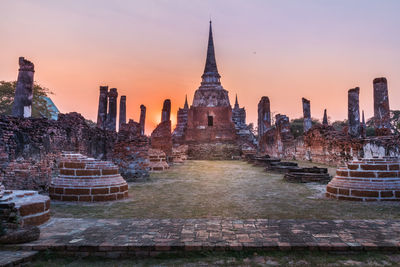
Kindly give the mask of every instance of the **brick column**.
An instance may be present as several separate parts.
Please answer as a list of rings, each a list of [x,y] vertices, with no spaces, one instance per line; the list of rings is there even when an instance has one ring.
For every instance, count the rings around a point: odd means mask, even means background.
[[[145,123],[146,111],[146,107],[143,105],[141,105],[140,108],[141,112],[140,113],[140,134],[143,135],[144,135],[145,129]]]
[[[270,101],[268,97],[267,96],[263,96],[259,102],[258,105],[258,134],[259,140],[271,126],[271,118],[270,105]]]
[[[377,135],[391,135],[390,126],[390,112],[388,94],[387,80],[383,77],[379,78],[373,79],[374,99],[374,121]]]
[[[120,105],[119,122],[119,128],[120,130],[121,124],[126,124],[126,96],[121,96],[120,99]]]
[[[12,109],[12,116],[17,117],[23,117],[27,118],[31,117],[32,111],[33,85],[34,87],[34,64],[20,56],[19,61],[19,71],[17,81],[15,94],[14,101]]]
[[[356,88],[348,90],[348,134],[353,137],[360,137],[360,122],[359,101],[359,87],[356,87]]]
[[[164,102],[162,112],[162,117],[161,122],[169,121],[170,119],[171,107],[171,103],[170,99],[166,99]]]
[[[99,103],[98,107],[97,126],[98,127],[102,129],[105,129],[106,127],[107,113],[107,104],[108,90],[108,86],[100,86]]]
[[[117,101],[118,93],[116,88],[111,88],[108,94],[109,106],[109,110],[107,116],[107,129],[113,131],[117,130],[116,129],[116,125],[117,107]]]
[[[302,98],[303,114],[303,129],[305,134],[312,126],[311,114],[310,107],[310,102],[308,99]]]

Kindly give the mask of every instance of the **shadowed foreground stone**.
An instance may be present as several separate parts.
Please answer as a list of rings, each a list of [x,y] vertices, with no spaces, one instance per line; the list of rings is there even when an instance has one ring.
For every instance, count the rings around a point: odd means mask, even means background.
[[[8,229],[5,234],[0,236],[0,244],[17,244],[29,242],[34,241],[39,239],[40,233],[40,229],[36,226],[27,226],[22,228],[16,229]]]
[[[93,255],[108,257],[126,257],[131,255],[144,256],[155,256],[163,252],[210,251],[297,250],[344,251],[361,250],[378,250],[399,251],[400,243],[400,220],[303,220],[233,219],[88,219],[54,218],[40,229],[46,234],[36,241],[29,243],[7,247],[28,250],[52,250],[70,255],[83,256]]]

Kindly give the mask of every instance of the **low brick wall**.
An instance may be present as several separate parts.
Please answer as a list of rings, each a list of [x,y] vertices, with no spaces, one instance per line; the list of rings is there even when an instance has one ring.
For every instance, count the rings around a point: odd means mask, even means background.
[[[80,154],[74,154],[64,154],[62,159],[59,164],[60,172],[58,177],[53,178],[49,190],[49,192],[51,199],[65,201],[81,201],[85,202],[100,201],[108,201],[124,199],[128,197],[128,186],[125,180],[119,175],[118,168],[110,162],[94,160],[94,159],[86,157]]]
[[[342,200],[365,201],[400,201],[400,161],[396,158],[386,158],[382,159],[364,159],[362,160],[349,162],[346,167],[337,168],[336,175],[327,186],[326,196],[332,198]]]

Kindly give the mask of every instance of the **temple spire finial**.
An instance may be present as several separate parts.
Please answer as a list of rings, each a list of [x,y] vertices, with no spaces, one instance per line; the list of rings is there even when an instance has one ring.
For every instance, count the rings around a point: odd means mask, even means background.
[[[239,107],[237,94],[236,93],[235,102],[234,108],[237,108],[238,110]]]
[[[185,100],[184,109],[188,109],[189,107],[188,106],[187,95],[186,93]]]
[[[212,21],[210,20],[208,44],[206,62],[204,72],[202,76],[203,80],[203,82],[219,83],[219,80],[220,76],[218,72],[215,56],[215,52],[214,47],[212,29]]]

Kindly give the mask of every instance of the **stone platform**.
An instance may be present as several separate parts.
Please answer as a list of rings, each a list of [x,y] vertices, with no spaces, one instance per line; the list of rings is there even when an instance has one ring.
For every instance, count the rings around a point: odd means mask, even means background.
[[[243,220],[235,219],[88,219],[54,218],[46,224],[41,227],[41,236],[39,240],[27,244],[3,246],[3,249],[42,250],[48,249],[63,254],[78,256],[89,256],[120,257],[133,255],[140,256],[153,256],[163,253],[173,253],[191,251],[293,250],[350,251],[371,250],[400,251],[400,220],[284,220],[250,219]]]
[[[60,175],[52,179],[49,189],[50,198],[54,200],[69,201],[91,202],[100,201],[110,201],[123,199],[128,197],[128,185],[119,173],[118,167],[111,163],[112,162],[96,160],[77,153],[64,153],[59,163]]]
[[[363,201],[400,201],[400,159],[396,158],[365,158],[367,159],[356,160],[349,162],[346,167],[337,168],[336,175],[327,186],[326,191],[326,197],[342,200]]]

